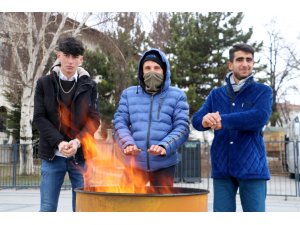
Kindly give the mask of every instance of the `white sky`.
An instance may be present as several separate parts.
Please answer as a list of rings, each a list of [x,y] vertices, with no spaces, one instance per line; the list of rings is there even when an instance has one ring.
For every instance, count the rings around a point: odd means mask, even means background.
[[[248,11],[244,13],[245,15],[244,19],[242,23],[245,27],[253,27],[253,34],[252,39],[258,41],[263,40],[265,44],[268,44],[267,24],[270,24],[271,20],[275,20],[276,22],[275,27],[276,31],[279,31],[281,36],[285,39],[286,43],[290,46],[295,46],[298,51],[298,58],[300,55],[300,28],[299,24],[300,20],[300,13],[294,13],[287,10],[283,10],[281,11],[271,11],[267,12],[257,11],[258,12],[252,11]],[[295,93],[290,90],[287,98],[290,103],[295,104],[300,104],[300,93]],[[298,83],[300,87],[300,73],[299,78],[291,82]]]
[[[24,1],[16,0],[10,0],[1,5],[1,10],[6,11],[82,11],[90,11],[94,12],[99,11],[111,12],[112,11],[129,11],[133,12],[144,11],[152,12],[157,11],[178,11],[182,12],[187,11],[241,11],[264,12],[267,14],[272,11],[282,12],[284,11],[290,14],[290,10],[297,14],[296,0],[275,0],[271,1],[265,0],[254,0],[250,1],[232,0],[150,0],[146,1],[136,0],[53,0],[49,1],[37,0],[28,0]]]

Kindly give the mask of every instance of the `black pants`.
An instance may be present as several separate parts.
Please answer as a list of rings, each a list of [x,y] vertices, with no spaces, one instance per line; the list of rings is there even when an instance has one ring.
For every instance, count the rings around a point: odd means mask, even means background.
[[[152,172],[146,171],[139,169],[127,167],[125,171],[125,176],[124,176],[126,184],[134,184],[134,186],[139,187],[142,185],[146,185],[149,181],[151,187],[164,187],[168,186],[169,187],[173,187],[175,171],[176,164],[172,166],[155,171]]]

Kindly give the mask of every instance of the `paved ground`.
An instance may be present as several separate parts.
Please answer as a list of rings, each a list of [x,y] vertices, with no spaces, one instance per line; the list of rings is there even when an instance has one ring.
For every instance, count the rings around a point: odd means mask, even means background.
[[[11,189],[2,189],[0,192],[0,212],[37,212],[39,209],[39,189],[17,189],[19,190]],[[300,212],[300,197],[289,197],[285,198],[284,196],[268,196],[266,204],[268,212]],[[71,212],[71,190],[62,190],[61,193],[58,210],[60,212]],[[208,202],[209,210],[211,213],[212,209],[212,200],[213,196],[210,192]],[[238,207],[237,211],[242,211],[239,202]]]

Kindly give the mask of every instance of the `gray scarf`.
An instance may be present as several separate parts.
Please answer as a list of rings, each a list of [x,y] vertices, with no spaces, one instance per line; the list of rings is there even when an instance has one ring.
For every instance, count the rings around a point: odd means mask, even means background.
[[[233,77],[233,76],[232,72],[230,75],[229,73],[230,78],[230,82],[235,93],[240,91],[241,89],[249,78],[253,76],[253,74],[252,74],[246,78],[242,80],[240,80],[237,84],[235,81]]]

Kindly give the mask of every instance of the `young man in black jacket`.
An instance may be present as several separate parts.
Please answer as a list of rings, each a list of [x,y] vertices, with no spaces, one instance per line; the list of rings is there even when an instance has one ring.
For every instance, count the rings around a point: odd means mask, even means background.
[[[85,186],[82,173],[84,169],[84,152],[81,143],[83,137],[87,134],[93,135],[98,128],[100,119],[98,109],[98,96],[95,82],[90,77],[89,73],[79,66],[83,61],[84,48],[81,41],[72,37],[67,37],[59,42],[57,54],[57,58],[60,62],[60,64],[52,68],[49,74],[40,78],[37,82],[34,100],[34,116],[33,121],[40,133],[39,150],[39,156],[42,160],[40,189],[41,199],[40,211],[56,211],[61,187],[64,181],[65,174],[68,173],[72,186],[72,206],[74,212],[75,210],[76,196],[74,190],[76,188]]]

